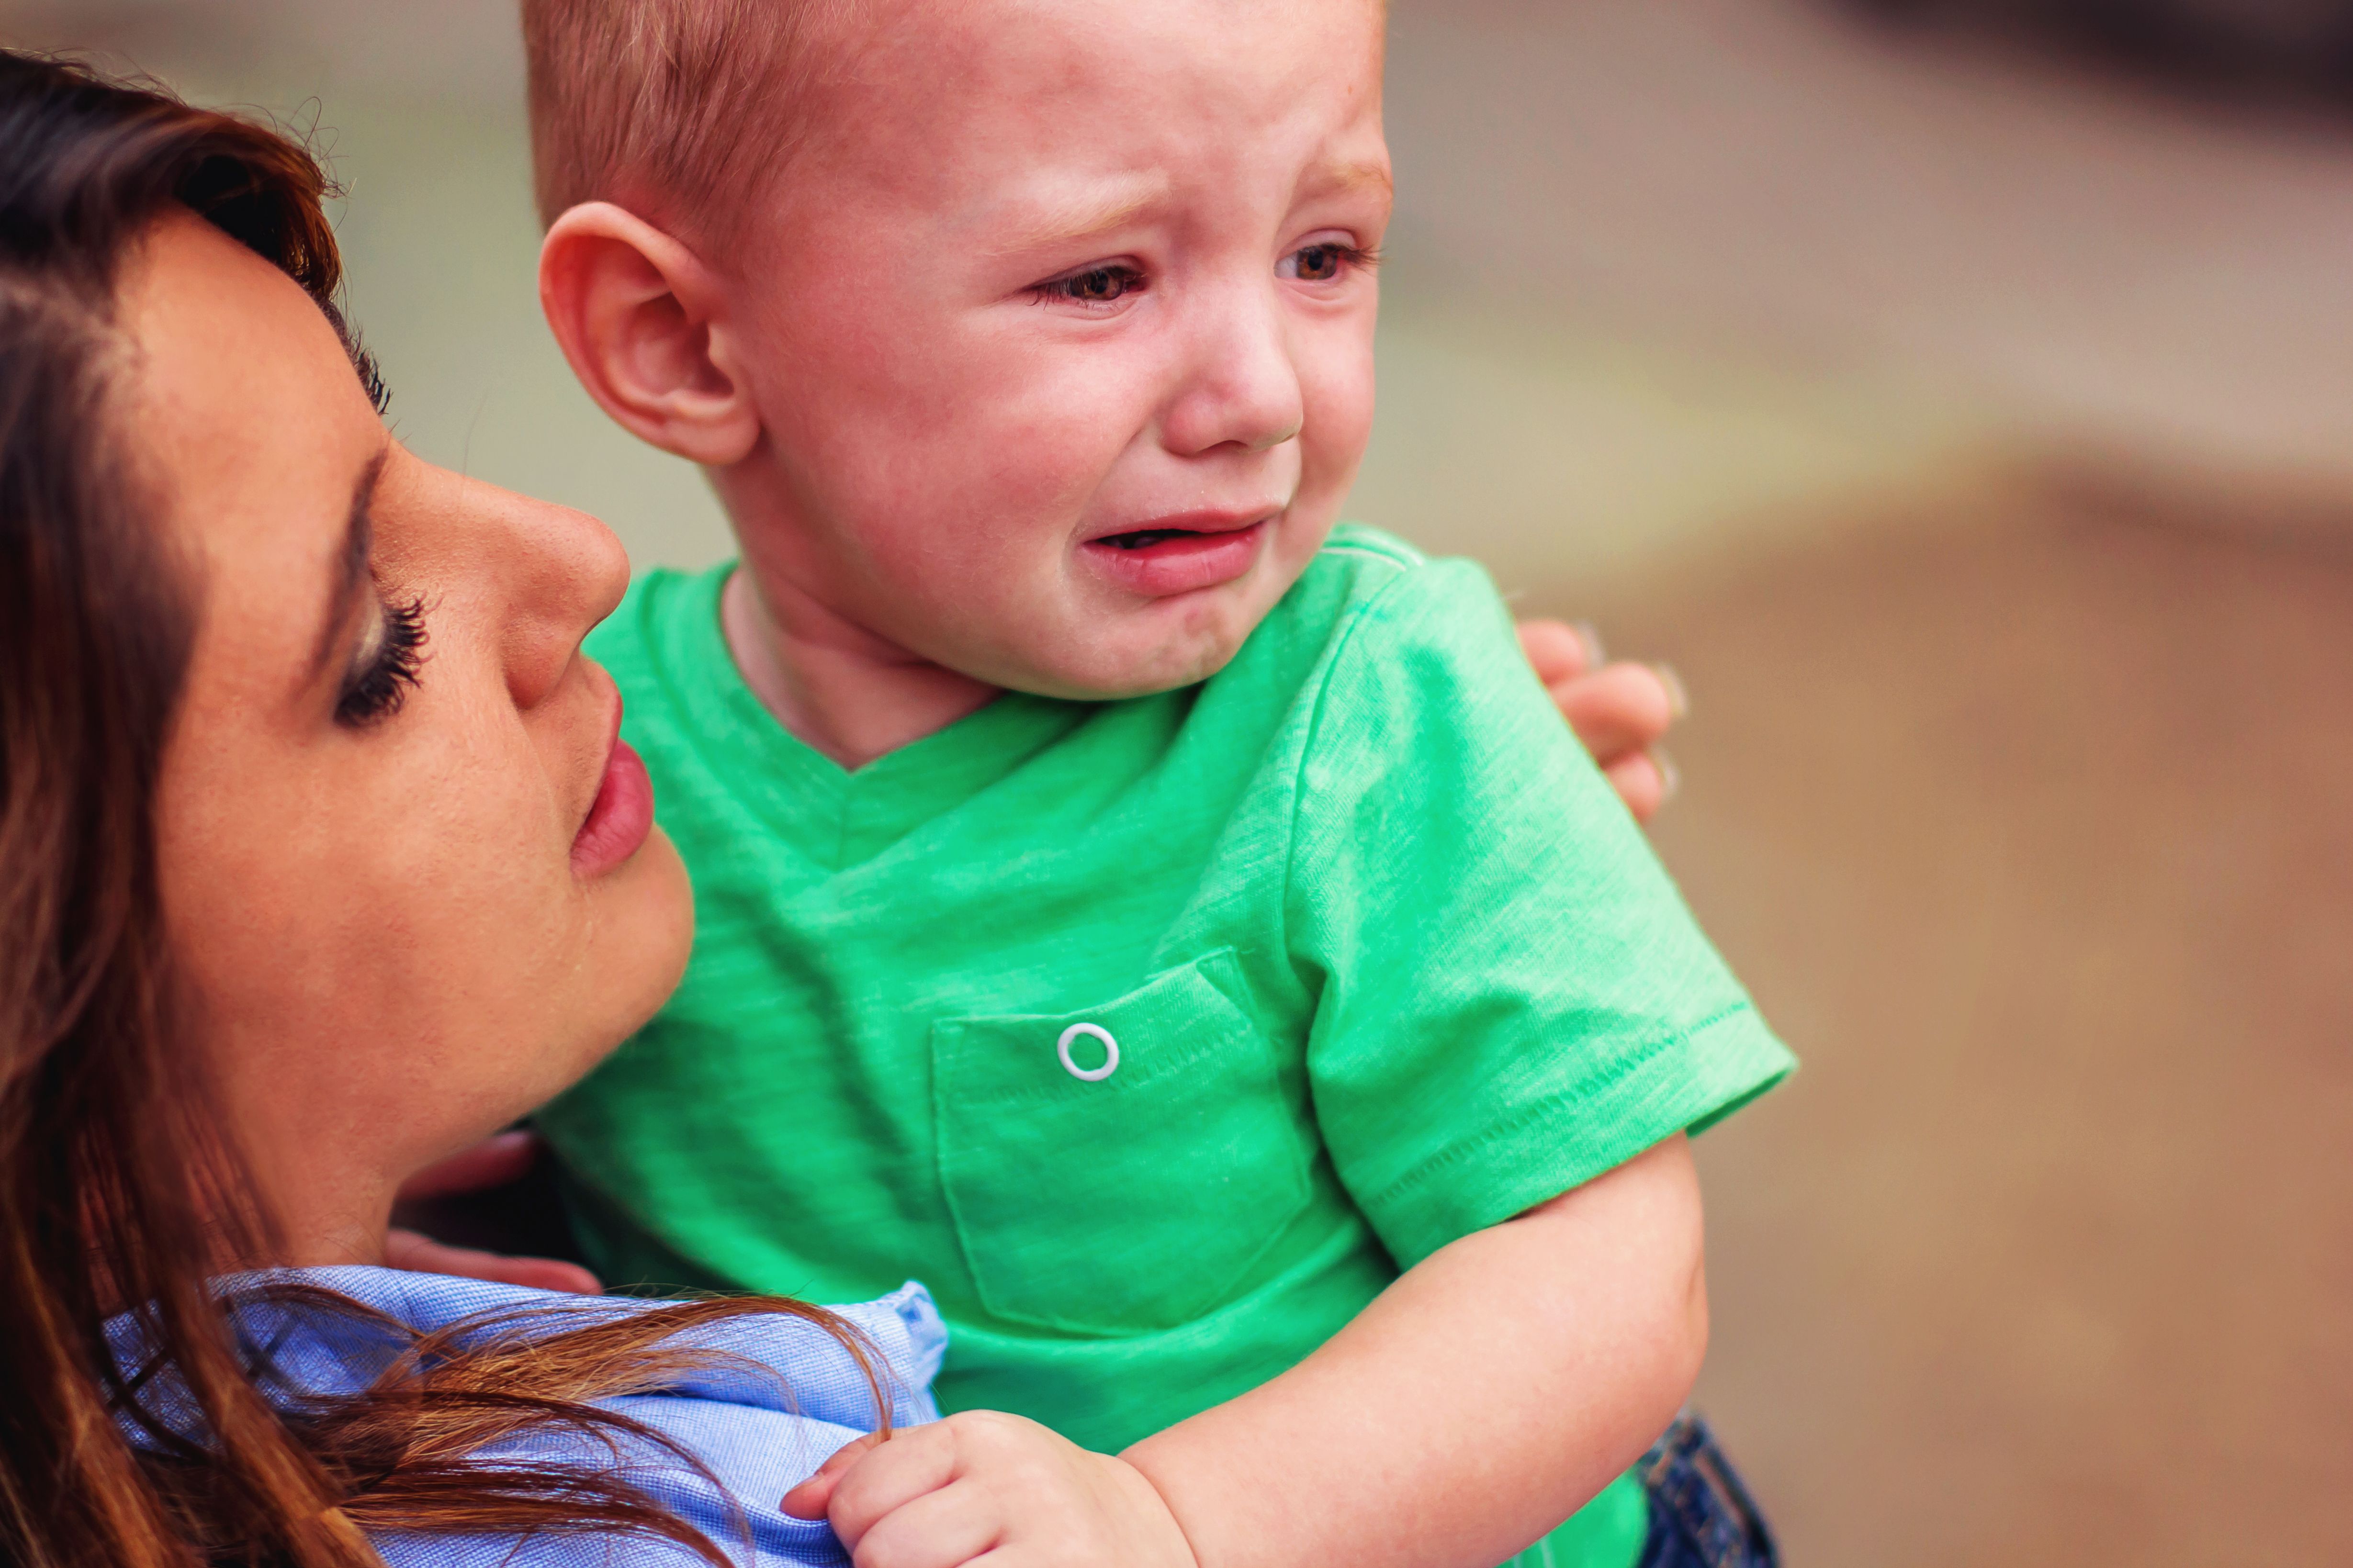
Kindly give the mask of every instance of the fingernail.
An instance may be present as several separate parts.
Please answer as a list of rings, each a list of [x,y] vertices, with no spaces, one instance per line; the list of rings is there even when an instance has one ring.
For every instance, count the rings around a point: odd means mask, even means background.
[[[1572,629],[1586,648],[1588,661],[1588,668],[1599,669],[1607,660],[1606,649],[1597,627],[1589,621],[1579,620],[1572,624]]]
[[[1666,752],[1654,746],[1649,753],[1660,774],[1662,784],[1661,801],[1662,805],[1677,795],[1682,786],[1682,773]]]
[[[1687,688],[1677,671],[1672,665],[1659,663],[1651,666],[1667,690],[1672,718],[1679,721],[1688,715],[1690,708]]]

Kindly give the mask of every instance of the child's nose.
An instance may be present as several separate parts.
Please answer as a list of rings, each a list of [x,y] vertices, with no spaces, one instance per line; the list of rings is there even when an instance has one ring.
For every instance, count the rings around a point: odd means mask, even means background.
[[[1297,436],[1304,419],[1301,381],[1279,312],[1261,300],[1231,300],[1205,315],[1175,397],[1163,422],[1163,440],[1170,449],[1183,456],[1196,456],[1229,444],[1255,452],[1277,447]]]

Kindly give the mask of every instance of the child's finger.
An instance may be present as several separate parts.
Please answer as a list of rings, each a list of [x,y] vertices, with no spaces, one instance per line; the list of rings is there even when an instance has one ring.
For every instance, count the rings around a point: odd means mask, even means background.
[[[1662,738],[1687,708],[1679,679],[1665,668],[1621,662],[1550,688],[1554,700],[1573,730],[1603,766],[1647,749]]]
[[[855,1553],[859,1542],[882,1519],[922,1496],[948,1485],[956,1474],[957,1448],[952,1427],[944,1423],[908,1429],[858,1458],[835,1482],[826,1515],[845,1545]]]
[[[1523,650],[1541,680],[1547,685],[1581,676],[1599,665],[1600,651],[1598,637],[1588,628],[1552,619],[1533,619],[1520,623],[1518,632]]]
[[[1003,1513],[985,1489],[966,1479],[921,1495],[875,1521],[860,1537],[853,1552],[853,1563],[860,1568],[958,1568],[997,1549],[1006,1535]]]
[[[833,1453],[815,1473],[786,1493],[781,1504],[782,1511],[797,1519],[814,1520],[825,1517],[836,1485],[843,1473],[871,1449],[886,1440],[880,1433],[871,1433],[841,1447]]]
[[[601,1294],[601,1283],[593,1273],[579,1265],[554,1259],[509,1256],[443,1244],[417,1232],[396,1227],[387,1232],[384,1257],[387,1267],[408,1271],[470,1278],[539,1289],[584,1294]]]

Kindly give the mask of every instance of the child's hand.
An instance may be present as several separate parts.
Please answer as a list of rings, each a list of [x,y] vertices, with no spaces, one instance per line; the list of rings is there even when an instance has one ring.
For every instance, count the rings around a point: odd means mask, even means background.
[[[1606,665],[1599,642],[1589,627],[1575,627],[1556,620],[1530,620],[1518,627],[1524,651],[1570,726],[1593,754],[1638,821],[1648,821],[1677,788],[1677,773],[1656,743],[1687,710],[1683,686],[1671,668],[1623,661]]]
[[[871,1436],[847,1446],[783,1500],[784,1511],[803,1519],[828,1518],[860,1568],[954,1568],[986,1555],[991,1568],[1198,1568],[1186,1538],[1159,1494],[1139,1472],[1120,1458],[1083,1449],[1033,1421],[1000,1413],[976,1410],[895,1434],[886,1442]]]

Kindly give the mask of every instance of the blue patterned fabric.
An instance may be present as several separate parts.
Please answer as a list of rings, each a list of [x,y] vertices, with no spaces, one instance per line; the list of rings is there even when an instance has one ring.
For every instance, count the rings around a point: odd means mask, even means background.
[[[681,1344],[723,1352],[725,1360],[658,1393],[599,1401],[677,1442],[714,1473],[719,1489],[666,1452],[643,1443],[550,1432],[480,1451],[485,1461],[617,1469],[746,1568],[849,1563],[828,1525],[786,1517],[780,1500],[838,1448],[876,1426],[878,1412],[865,1375],[844,1347],[817,1326],[777,1313],[722,1321],[678,1339]],[[661,1303],[624,1298],[587,1298],[375,1268],[310,1269],[276,1276],[332,1289],[423,1333],[491,1318],[460,1343],[501,1342],[575,1327],[602,1316],[644,1312]],[[374,1542],[390,1568],[683,1568],[703,1560],[672,1543],[635,1535],[434,1536],[375,1536]],[[243,1332],[297,1394],[345,1394],[364,1388],[404,1346],[377,1327],[270,1306],[245,1305],[238,1315]],[[913,1282],[876,1301],[832,1310],[860,1329],[881,1353],[896,1426],[938,1419],[929,1387],[945,1347],[945,1331],[925,1289]]]

